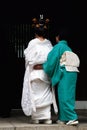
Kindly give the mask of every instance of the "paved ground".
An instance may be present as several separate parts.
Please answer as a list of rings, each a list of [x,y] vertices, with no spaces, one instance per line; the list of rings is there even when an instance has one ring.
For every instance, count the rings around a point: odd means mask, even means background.
[[[23,121],[24,119],[24,123],[26,121],[27,123],[30,119],[30,117],[25,116],[23,112],[21,111],[23,110],[13,110],[11,113],[11,117],[7,118],[0,118],[0,121],[4,120],[8,121],[9,120],[15,119],[14,120],[16,119],[17,122],[17,118],[19,121],[19,119]],[[76,110],[77,113],[79,118],[79,122],[82,123],[87,123],[87,109],[83,109],[85,110]],[[52,119],[54,124],[57,119],[57,115],[55,115],[52,111]]]
[[[12,117],[6,118],[0,118],[0,130],[87,130],[87,110],[77,110],[77,111],[79,118],[79,122],[80,122],[79,126],[75,127],[76,126],[72,127],[74,126],[63,126],[63,125],[61,126],[55,123],[55,122],[57,118],[57,117],[56,115],[52,116],[53,123],[51,125],[41,124],[37,125],[33,124],[30,124],[30,117],[26,117],[21,110],[16,110],[18,111],[12,111],[11,116]]]

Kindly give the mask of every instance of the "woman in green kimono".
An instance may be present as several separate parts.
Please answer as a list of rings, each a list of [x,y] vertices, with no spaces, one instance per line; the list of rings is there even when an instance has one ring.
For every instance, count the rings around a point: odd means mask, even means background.
[[[48,74],[51,79],[52,83],[52,87],[53,87],[57,86],[58,106],[59,110],[57,123],[69,125],[77,125],[79,123],[77,113],[75,111],[75,100],[76,88],[77,76],[79,71],[78,69],[80,62],[79,58],[72,50],[68,45],[68,34],[66,30],[62,30],[56,37],[56,40],[57,44],[56,44],[48,55],[47,61],[43,64],[42,65],[38,65],[34,66],[34,69],[44,69],[44,71]]]

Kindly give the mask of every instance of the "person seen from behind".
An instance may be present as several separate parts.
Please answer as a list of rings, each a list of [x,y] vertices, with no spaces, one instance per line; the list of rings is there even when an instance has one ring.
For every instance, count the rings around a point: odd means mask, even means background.
[[[42,64],[43,65],[39,64],[34,66],[34,69],[43,69],[48,75],[51,79],[52,85],[53,88],[57,87],[57,92],[58,110],[58,118],[56,122],[56,123],[60,124],[73,125],[79,125],[78,116],[75,110],[75,105],[76,91],[76,87],[78,75],[79,70],[78,69],[79,65],[80,67],[80,60],[76,53],[74,53],[69,45],[69,39],[68,41],[69,35],[70,34],[68,30],[69,29],[63,28],[56,36],[56,41],[57,43],[49,53],[47,59],[47,61]]]
[[[41,64],[45,62],[47,60],[47,56],[50,51],[51,51],[53,47],[50,40],[47,39],[48,27],[48,25],[49,19],[44,20],[43,17],[43,15],[41,15],[39,20],[35,18],[34,17],[33,22],[32,29],[34,30],[35,38],[32,39],[29,43],[27,47],[24,51],[25,59],[25,67],[26,65],[25,72],[23,86],[22,96],[21,103],[22,109],[26,116],[31,116],[31,123],[40,124],[38,123],[42,122],[46,124],[50,124],[52,123],[51,116],[51,104],[53,104],[53,95],[50,87],[51,83],[49,76],[42,70],[35,70],[34,71],[33,66],[37,64]],[[55,104],[57,103],[54,100]]]

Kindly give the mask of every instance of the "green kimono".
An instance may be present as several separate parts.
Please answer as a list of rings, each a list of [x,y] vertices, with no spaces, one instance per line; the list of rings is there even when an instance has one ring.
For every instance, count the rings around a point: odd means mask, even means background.
[[[76,112],[74,111],[75,105],[75,96],[76,86],[77,76],[77,72],[70,72],[66,71],[65,66],[60,66],[60,59],[62,55],[65,51],[72,51],[70,47],[68,45],[67,41],[63,40],[61,41],[57,44],[54,47],[48,55],[47,61],[43,64],[43,68],[46,73],[48,74],[51,79],[52,83],[52,87],[55,87],[57,84],[58,102],[59,106],[57,107],[59,107],[59,111],[58,120],[65,121],[74,120],[78,118]]]

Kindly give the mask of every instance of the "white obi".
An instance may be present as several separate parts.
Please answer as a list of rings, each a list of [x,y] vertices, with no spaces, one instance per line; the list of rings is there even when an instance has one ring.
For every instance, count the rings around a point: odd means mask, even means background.
[[[61,57],[60,62],[60,66],[65,65],[66,71],[68,71],[79,72],[78,68],[80,64],[80,60],[78,56],[76,56],[78,55],[73,52],[69,51],[65,51]]]

